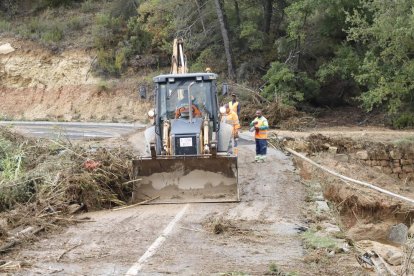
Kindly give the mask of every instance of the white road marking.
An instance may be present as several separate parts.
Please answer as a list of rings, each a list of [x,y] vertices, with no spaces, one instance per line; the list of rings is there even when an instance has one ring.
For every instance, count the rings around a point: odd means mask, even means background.
[[[161,235],[157,238],[147,250],[133,266],[129,269],[125,275],[127,276],[138,275],[139,271],[141,271],[146,261],[155,254],[165,241],[168,235],[170,234],[174,227],[177,222],[182,218],[190,204],[186,204],[168,225],[164,230]]]

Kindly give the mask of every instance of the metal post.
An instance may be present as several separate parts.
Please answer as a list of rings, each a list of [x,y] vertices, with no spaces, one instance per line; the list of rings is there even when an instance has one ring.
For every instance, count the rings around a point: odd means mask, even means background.
[[[188,89],[188,95],[189,107],[190,119],[190,123],[192,123],[192,105],[191,92],[190,90],[191,86],[195,84],[195,82],[193,82],[189,84]]]

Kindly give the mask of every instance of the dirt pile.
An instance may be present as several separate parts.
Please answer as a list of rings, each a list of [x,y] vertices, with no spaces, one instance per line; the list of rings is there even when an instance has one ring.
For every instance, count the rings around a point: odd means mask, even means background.
[[[125,205],[128,201],[132,192],[130,156],[128,150],[120,148],[109,150],[102,148],[88,149],[66,143],[62,141],[47,141],[28,139],[14,133],[7,129],[0,128],[0,212],[0,226],[4,235],[0,235],[0,253],[18,240],[20,231],[27,231],[30,236],[37,232],[63,223],[72,221],[67,215],[72,214],[82,209],[87,210],[94,210],[116,206]]]
[[[16,50],[6,54],[0,54],[0,95],[2,99],[0,103],[0,115],[1,119],[40,120],[93,120],[116,121],[133,121],[145,119],[148,103],[142,102],[138,96],[137,89],[141,80],[105,81],[91,75],[91,67],[94,60],[93,53],[79,50],[69,50],[62,52],[55,52],[43,48],[35,43],[27,41],[21,41],[17,39],[0,37],[0,45],[10,43]]]

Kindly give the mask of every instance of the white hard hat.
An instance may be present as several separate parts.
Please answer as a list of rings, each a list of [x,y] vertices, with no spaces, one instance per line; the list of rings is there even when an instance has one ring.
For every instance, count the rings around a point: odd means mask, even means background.
[[[221,106],[219,110],[221,114],[225,114],[226,112],[226,107],[225,106]]]

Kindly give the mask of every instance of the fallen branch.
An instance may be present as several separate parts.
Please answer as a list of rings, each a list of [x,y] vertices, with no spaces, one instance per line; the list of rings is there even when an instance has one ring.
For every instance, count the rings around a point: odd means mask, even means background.
[[[57,261],[61,260],[64,255],[76,248],[82,245],[82,242],[78,243],[80,244],[75,245],[68,249],[63,252],[56,260]]]
[[[132,180],[122,183],[122,185],[123,185],[136,182],[143,180],[141,179],[136,179]]]
[[[117,211],[126,209],[141,205],[147,204],[148,203],[161,197],[159,196],[152,198],[138,203],[136,204],[131,205],[123,207],[116,208],[114,209],[110,209],[113,211]]]
[[[96,222],[96,221],[88,219],[89,220],[81,219],[75,219],[60,217],[53,217],[58,220],[62,220],[72,222]]]
[[[6,252],[19,243],[19,241],[17,240],[13,240],[9,242],[8,242],[0,247],[0,253]]]
[[[21,264],[22,263],[13,261],[9,261],[1,265],[0,266],[0,271],[3,272],[10,272],[15,271],[21,268]]]

